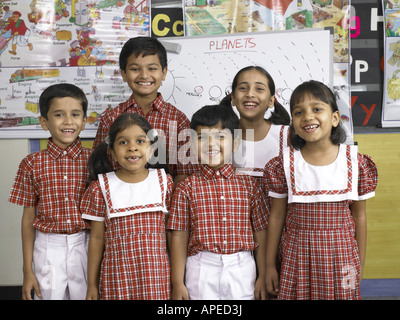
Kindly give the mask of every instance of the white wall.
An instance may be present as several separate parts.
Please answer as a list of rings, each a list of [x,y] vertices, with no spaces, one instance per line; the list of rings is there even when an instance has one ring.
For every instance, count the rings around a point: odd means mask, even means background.
[[[9,203],[8,198],[14,178],[20,162],[29,152],[29,140],[25,139],[21,140],[0,140],[0,230],[0,286],[5,286],[22,285],[22,256],[21,233],[21,227],[22,207]]]

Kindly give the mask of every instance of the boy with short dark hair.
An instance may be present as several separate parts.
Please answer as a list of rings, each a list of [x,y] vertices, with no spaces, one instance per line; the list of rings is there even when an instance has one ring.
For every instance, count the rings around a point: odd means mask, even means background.
[[[173,299],[207,299],[211,300],[230,299],[266,299],[265,281],[267,213],[268,209],[260,186],[248,175],[236,175],[231,159],[232,153],[239,141],[236,135],[239,123],[238,117],[232,109],[221,105],[204,106],[194,114],[191,121],[195,147],[201,168],[178,185],[174,192],[167,229],[172,229],[171,254],[171,265],[172,295]],[[259,277],[256,280],[256,263]],[[253,251],[256,257],[254,261]]]
[[[83,147],[79,138],[79,134],[85,127],[88,101],[82,90],[71,84],[64,83],[51,86],[44,90],[39,99],[40,113],[39,121],[43,129],[50,132],[51,136],[48,140],[47,149],[30,154],[21,161],[9,198],[10,202],[24,207],[22,221],[23,269],[24,277],[23,281],[22,296],[23,300],[30,300],[32,288],[36,298],[51,300],[85,299],[87,286],[86,282],[87,254],[90,225],[82,219],[79,206],[88,176],[87,163],[92,150]]]
[[[179,182],[192,172],[193,166],[189,165],[185,165],[179,160],[177,156],[179,148],[183,146],[186,141],[179,141],[178,136],[182,131],[189,128],[190,124],[189,120],[185,114],[174,106],[164,100],[162,96],[158,91],[167,74],[167,55],[166,50],[162,44],[155,38],[147,37],[136,37],[128,40],[124,45],[120,53],[119,59],[119,63],[123,79],[132,90],[132,94],[128,100],[121,103],[113,109],[106,112],[101,118],[93,147],[94,148],[107,137],[109,128],[115,119],[120,115],[124,113],[136,113],[146,118],[154,129],[158,130],[166,144],[165,148],[166,152],[166,160],[169,165],[169,172],[174,178],[175,182]]]

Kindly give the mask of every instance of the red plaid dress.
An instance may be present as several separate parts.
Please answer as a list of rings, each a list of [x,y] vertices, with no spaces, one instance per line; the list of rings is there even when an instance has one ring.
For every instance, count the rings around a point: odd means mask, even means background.
[[[99,289],[100,299],[109,300],[141,300],[170,299],[170,267],[167,253],[166,240],[165,217],[168,212],[173,186],[172,177],[160,169],[149,169],[149,176],[142,182],[135,184],[128,184],[118,179],[114,172],[99,176],[99,180],[91,182],[85,194],[81,204],[83,218],[98,221],[104,221],[106,226],[105,241],[105,249],[101,269]]]
[[[217,171],[205,165],[201,166],[201,170],[188,177],[175,188],[168,224],[168,229],[177,230],[190,230],[188,249],[188,257],[203,251],[208,251],[223,254],[230,254],[245,250],[254,250],[257,246],[253,237],[253,233],[267,228],[267,213],[268,209],[260,187],[249,175],[235,175],[233,164],[227,164]]]
[[[35,207],[37,211],[33,226],[38,230],[44,233],[72,234],[90,228],[87,222],[83,220],[78,206],[82,198],[85,188],[85,184],[88,178],[87,163],[92,151],[92,150],[83,147],[79,138],[64,150],[52,142],[52,137],[48,141],[47,149],[30,154],[21,161],[12,188],[9,198],[9,202],[26,207]]]
[[[198,169],[197,165],[187,164],[183,161],[178,161],[178,151],[187,143],[189,136],[185,129],[189,129],[190,125],[190,121],[185,114],[174,106],[164,101],[160,93],[153,103],[149,112],[145,115],[141,107],[137,104],[132,96],[126,101],[102,115],[93,145],[93,149],[99,144],[104,141],[108,134],[111,125],[117,117],[125,113],[135,113],[140,115],[147,119],[153,129],[156,129],[165,142],[166,160],[169,165],[169,172],[172,176],[181,175],[189,175],[194,171]]]
[[[357,243],[355,237],[355,225],[349,207],[353,200],[364,200],[374,195],[378,177],[376,165],[368,155],[358,154],[356,146],[341,145],[338,156],[334,163],[327,166],[311,166],[304,161],[299,150],[287,148],[282,155],[271,160],[264,169],[264,180],[270,191],[269,195],[273,197],[288,197],[288,204],[286,224],[281,244],[282,254],[279,299],[317,299],[321,300],[336,299],[360,299],[359,284],[360,263]]]

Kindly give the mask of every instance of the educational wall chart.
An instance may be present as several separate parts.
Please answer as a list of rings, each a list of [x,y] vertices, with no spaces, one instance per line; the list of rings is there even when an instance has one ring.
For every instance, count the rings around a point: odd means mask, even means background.
[[[332,88],[337,96],[340,110],[344,124],[351,137],[353,130],[351,107],[350,76],[349,51],[350,0],[185,0],[185,36],[209,34],[263,32],[283,30],[289,30],[293,31],[314,28],[321,28],[332,27],[334,34],[334,53],[333,57],[334,69],[334,76]],[[269,45],[275,46],[276,42]]]
[[[331,85],[333,78],[332,62],[333,48],[333,36],[330,29],[309,29],[305,30],[229,34],[189,37],[164,38],[160,39],[168,51],[168,74],[160,90],[164,98],[182,110],[190,118],[194,111],[204,105],[219,103],[227,94],[231,93],[231,84],[235,75],[241,68],[251,65],[260,65],[267,69],[274,77],[277,98],[287,109],[291,93],[295,87],[304,81],[315,79]]]
[[[100,116],[106,109],[126,100],[130,93],[129,89],[123,81],[119,71],[118,58],[120,50],[127,39],[140,35],[150,36],[150,1],[144,0],[28,0],[24,1],[0,1],[0,138],[43,138],[49,135],[40,129],[39,120],[38,100],[42,91],[51,84],[66,82],[74,83],[85,92],[89,101],[88,116],[88,124],[80,137],[94,137]]]
[[[382,107],[382,127],[400,127],[400,3],[397,1],[391,1],[383,0],[382,3],[385,23],[384,24],[385,35],[384,36],[384,59],[385,63],[384,68],[384,85]]]

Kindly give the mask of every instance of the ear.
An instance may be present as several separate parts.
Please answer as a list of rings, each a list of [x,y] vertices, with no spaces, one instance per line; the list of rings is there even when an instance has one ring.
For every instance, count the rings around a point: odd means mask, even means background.
[[[274,107],[275,102],[276,98],[275,95],[272,95],[270,99],[270,101],[268,105],[268,108],[270,108]]]
[[[125,71],[121,69],[121,72],[120,73],[122,77],[124,82],[128,81],[126,79],[126,75]]]
[[[48,125],[48,121],[45,117],[41,116],[39,116],[39,121],[41,126],[44,131],[48,131],[49,130]]]
[[[233,93],[228,94],[230,95],[231,99],[232,108],[234,106],[236,106],[235,98],[234,97]]]
[[[84,116],[81,128],[81,130],[82,132],[85,128],[86,123],[87,119],[87,118],[88,117]]]
[[[335,127],[337,127],[339,125],[341,116],[339,111],[335,111],[333,114],[332,122],[332,126]]]
[[[237,138],[234,138],[233,145],[233,150],[231,151],[235,152],[238,151],[239,148],[241,143],[241,138],[239,134],[235,137]]]
[[[162,80],[164,81],[166,79],[167,71],[168,73],[168,69],[166,66],[163,70],[163,76]]]

